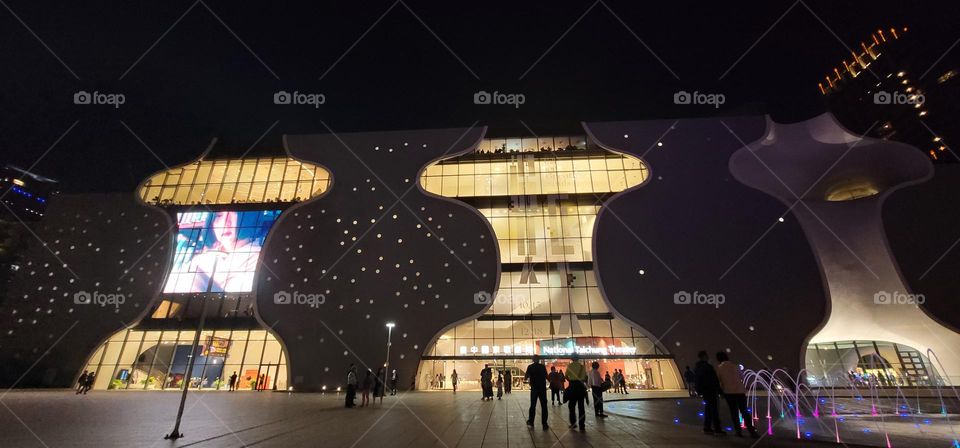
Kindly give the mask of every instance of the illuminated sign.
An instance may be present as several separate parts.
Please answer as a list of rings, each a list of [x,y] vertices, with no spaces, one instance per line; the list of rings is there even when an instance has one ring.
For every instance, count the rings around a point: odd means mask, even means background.
[[[206,341],[206,346],[203,353],[203,356],[214,356],[225,357],[229,349],[231,342],[229,339],[216,337],[208,337]]]
[[[495,355],[499,354],[510,355],[526,355],[531,356],[535,354],[546,356],[555,356],[566,357],[575,354],[586,356],[632,356],[637,354],[637,347],[619,344],[617,340],[606,338],[585,337],[583,338],[569,338],[539,341],[536,348],[532,345],[493,345],[469,346],[463,345],[459,347],[459,355]]]

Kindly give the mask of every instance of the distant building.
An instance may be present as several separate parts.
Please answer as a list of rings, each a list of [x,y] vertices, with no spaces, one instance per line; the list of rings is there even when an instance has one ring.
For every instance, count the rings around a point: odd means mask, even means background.
[[[951,146],[960,140],[960,111],[957,75],[959,70],[955,58],[950,53],[942,54],[928,51],[920,46],[940,47],[922,39],[922,31],[915,33],[904,27],[876,30],[869,39],[855,47],[851,55],[832,70],[818,86],[829,109],[845,127],[855,132],[878,138],[900,141],[920,148],[935,162],[960,162],[960,157]]]
[[[26,221],[41,219],[45,211],[49,198],[57,192],[57,181],[22,169],[12,165],[7,165],[0,170],[0,200],[4,205],[0,210],[0,218]]]

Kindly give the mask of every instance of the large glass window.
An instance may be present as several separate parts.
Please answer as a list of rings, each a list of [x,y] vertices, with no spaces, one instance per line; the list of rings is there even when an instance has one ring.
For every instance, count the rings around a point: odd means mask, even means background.
[[[228,390],[231,376],[236,375],[237,390],[256,390],[258,386],[265,390],[285,390],[287,386],[287,361],[280,344],[275,337],[263,330],[205,330],[201,333],[196,352],[190,353],[196,332],[179,330],[131,330],[117,332],[96,351],[87,364],[85,371],[96,373],[94,389],[145,390],[180,389],[187,381],[191,389]],[[193,368],[188,372],[189,358],[196,355]]]
[[[323,168],[289,158],[255,158],[209,161],[200,161],[184,167],[178,167],[156,174],[147,180],[138,192],[145,202],[161,205],[186,205],[273,202],[293,202],[305,200],[323,193],[329,187],[330,175]]]

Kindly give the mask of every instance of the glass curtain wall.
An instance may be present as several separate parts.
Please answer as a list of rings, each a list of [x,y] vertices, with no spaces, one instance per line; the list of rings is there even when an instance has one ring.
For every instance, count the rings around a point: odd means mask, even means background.
[[[144,202],[157,205],[192,205],[297,202],[322,194],[328,188],[330,179],[329,172],[318,166],[288,158],[244,158],[246,159],[205,160],[166,170],[150,177],[140,189],[139,194]]]
[[[810,344],[806,352],[808,381],[810,385],[833,387],[892,387],[945,385],[944,381],[927,357],[911,347],[884,341],[840,341]]]
[[[95,351],[84,370],[96,373],[94,389],[137,390],[159,390],[180,389],[187,380],[190,388],[210,390],[228,390],[230,376],[237,373],[238,390],[256,390],[259,381],[263,390],[284,390],[287,386],[287,359],[277,339],[264,330],[205,330],[201,332],[196,353],[190,353],[196,330],[138,330],[130,329],[116,333]],[[187,372],[189,360],[194,354],[196,358],[192,371]]]
[[[630,389],[680,389],[683,383],[673,361],[642,333],[612,314],[601,295],[593,272],[592,235],[596,217],[606,196],[644,182],[649,172],[640,159],[600,149],[581,136],[483,140],[477,152],[428,166],[420,180],[425,190],[444,196],[455,197],[478,209],[491,223],[500,246],[502,269],[499,290],[487,297],[493,304],[482,317],[447,330],[432,347],[426,350],[415,382],[418,389],[452,389],[451,379],[455,369],[462,389],[478,388],[479,372],[487,364],[513,373],[517,389],[532,354],[542,354],[548,365],[565,370],[570,351],[580,352],[584,359],[600,361],[602,372],[621,370]]]

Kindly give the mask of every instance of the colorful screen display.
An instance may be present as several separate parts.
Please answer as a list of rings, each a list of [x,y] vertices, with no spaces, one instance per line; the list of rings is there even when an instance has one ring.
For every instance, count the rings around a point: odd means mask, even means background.
[[[164,293],[239,292],[248,292],[252,290],[254,276],[263,242],[271,227],[280,214],[279,210],[264,211],[233,211],[177,213],[178,231],[173,265],[164,289]]]

